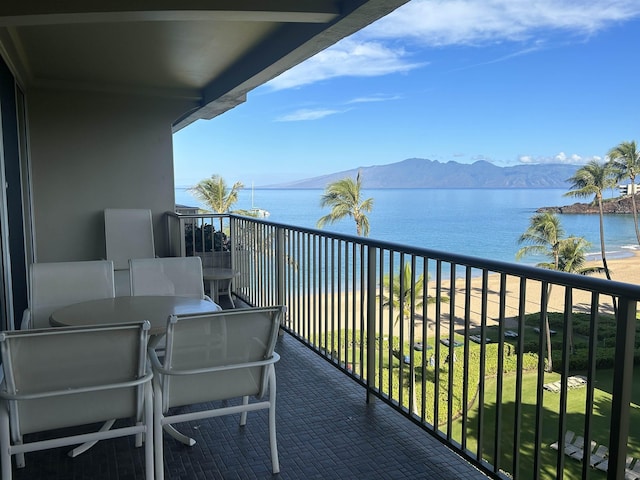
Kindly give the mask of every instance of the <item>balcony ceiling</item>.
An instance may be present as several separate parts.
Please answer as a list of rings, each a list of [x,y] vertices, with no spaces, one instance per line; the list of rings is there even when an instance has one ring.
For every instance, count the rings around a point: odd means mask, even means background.
[[[189,112],[173,126],[177,130],[200,118],[212,118],[244,101],[247,92],[395,9],[408,0],[135,0],[98,0],[90,2],[83,0],[6,0],[0,3],[0,45],[25,88],[47,88],[147,94],[165,98],[192,99],[200,105],[197,111]]]

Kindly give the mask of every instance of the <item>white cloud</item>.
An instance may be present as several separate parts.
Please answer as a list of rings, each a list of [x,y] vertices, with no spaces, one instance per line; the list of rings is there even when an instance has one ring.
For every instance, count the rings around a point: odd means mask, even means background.
[[[585,164],[592,160],[601,160],[601,157],[595,156],[584,157],[580,155],[576,154],[567,155],[564,151],[552,156],[544,157],[540,156],[536,157],[528,155],[522,155],[518,157],[519,163],[526,164],[561,164],[580,165]]]
[[[282,122],[307,121],[321,119],[328,116],[336,114],[343,113],[343,111],[330,109],[301,109],[294,112],[278,117],[275,121]]]
[[[385,39],[410,38],[424,45],[432,46],[459,45],[470,45],[509,41],[522,41],[532,39],[542,31],[560,31],[578,34],[591,34],[614,24],[640,15],[640,3],[636,0],[490,0],[480,2],[475,0],[414,0],[360,32],[368,38]]]
[[[377,95],[373,95],[366,97],[358,97],[348,101],[347,104],[365,103],[380,102],[398,100],[403,97],[399,95],[391,95],[379,94]]]
[[[545,35],[558,34],[588,36],[623,21],[640,16],[640,2],[635,0],[412,0],[392,13],[268,82],[267,86],[275,90],[293,88],[342,76],[367,77],[403,73],[425,66],[428,62],[411,60],[420,48],[459,45],[478,46],[508,42],[521,42],[515,52],[496,60],[501,61],[538,50],[548,43]],[[409,44],[416,50],[406,51]]]
[[[308,60],[289,70],[267,83],[270,88],[277,90],[296,87],[341,76],[362,77],[368,77],[405,72],[420,67],[422,63],[413,63],[407,60],[408,55],[403,48],[392,48],[381,43],[372,41],[360,42],[347,38],[338,43],[334,46],[317,54]]]

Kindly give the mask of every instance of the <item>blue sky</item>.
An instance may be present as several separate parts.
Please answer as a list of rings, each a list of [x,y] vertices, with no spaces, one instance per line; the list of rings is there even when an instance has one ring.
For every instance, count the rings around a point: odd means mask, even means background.
[[[413,0],[393,13],[249,93],[245,103],[212,120],[197,122],[174,134],[175,186],[190,186],[215,173],[223,176],[229,184],[238,181],[259,186],[318,176],[364,166],[388,164],[415,157],[469,163],[482,159],[501,166],[529,163],[584,163],[594,158],[603,159],[609,149],[623,141],[640,140],[640,0]]]

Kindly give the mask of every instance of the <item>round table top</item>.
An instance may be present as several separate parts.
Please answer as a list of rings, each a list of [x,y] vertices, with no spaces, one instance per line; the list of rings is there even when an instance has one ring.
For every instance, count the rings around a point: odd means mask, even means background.
[[[203,268],[203,280],[220,280],[231,279],[237,276],[239,276],[240,272],[236,270],[229,268]]]
[[[210,313],[221,310],[220,306],[208,300],[189,297],[171,296],[121,296],[113,298],[94,300],[73,304],[54,311],[50,318],[50,325],[55,326],[76,326],[134,322],[148,320],[151,325],[150,334],[157,335],[165,332],[169,315],[182,315]]]

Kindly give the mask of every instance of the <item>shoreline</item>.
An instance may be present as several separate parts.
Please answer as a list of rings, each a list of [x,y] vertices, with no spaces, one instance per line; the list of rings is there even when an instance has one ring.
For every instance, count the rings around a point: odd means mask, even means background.
[[[640,285],[640,251],[632,251],[632,255],[622,258],[606,259],[612,280],[636,285]],[[497,325],[500,317],[500,274],[496,273],[488,275],[487,318],[487,326]],[[507,277],[505,292],[505,308],[504,315],[511,328],[518,325],[513,320],[520,312],[519,278],[515,277]],[[472,328],[480,326],[481,318],[481,305],[482,277],[473,277],[471,281],[470,308]],[[526,298],[525,307],[525,314],[540,312],[541,286],[539,282],[527,282],[525,293]],[[459,329],[464,323],[465,313],[465,305],[464,301],[465,289],[465,278],[455,278],[455,285],[456,297],[463,300],[456,300],[455,317],[455,328]],[[575,290],[573,296],[573,312],[590,311],[590,292]],[[548,312],[563,311],[565,302],[563,289],[553,288],[549,297]],[[604,296],[600,300],[600,311],[607,313],[613,313],[612,300]],[[602,266],[601,260],[587,262],[585,266]],[[606,275],[602,273],[590,275],[597,278],[606,279]],[[449,279],[443,282],[443,288],[449,288]]]

